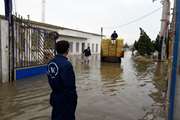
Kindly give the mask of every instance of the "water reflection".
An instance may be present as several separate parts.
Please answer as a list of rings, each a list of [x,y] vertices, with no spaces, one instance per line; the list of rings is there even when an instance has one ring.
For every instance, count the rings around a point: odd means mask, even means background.
[[[149,89],[149,98],[150,96],[153,100],[153,102],[149,108],[145,110],[145,113],[142,119],[140,120],[164,120],[167,116],[166,108],[166,104],[167,82],[167,64],[165,63],[160,62],[150,63],[142,63],[140,64],[136,62],[134,65],[134,69],[135,68],[137,73],[136,73],[138,80],[141,80],[141,85],[139,86],[143,87],[149,83],[153,85],[153,88]]]
[[[0,95],[0,112],[1,110],[0,115],[3,119],[3,115],[6,114],[10,113],[8,112],[13,112],[13,110],[11,109],[13,105],[15,108],[14,101],[12,98],[17,95],[16,94],[16,92],[17,94],[16,89],[15,87],[10,85],[10,86],[6,84],[6,85],[1,86],[0,93],[1,97]],[[7,92],[8,91],[10,92]]]
[[[120,91],[120,90],[124,84],[125,84],[123,79],[122,78],[122,74],[123,70],[120,64],[118,63],[101,63],[101,70],[100,68],[101,76],[101,80],[103,84],[103,92],[108,94],[109,93],[111,95],[115,95],[116,93],[116,92]]]
[[[152,111],[151,114],[152,114],[156,117],[154,118],[163,118],[167,117],[166,98],[167,100],[167,86],[168,88],[167,83],[167,65],[166,63],[162,63],[158,62],[156,66],[156,70],[153,78],[153,84],[156,89],[154,92],[152,89],[152,91],[149,95],[154,101],[153,107],[154,106],[151,111]]]
[[[151,81],[152,81],[153,73],[154,75],[155,66],[153,62],[139,62],[135,61],[133,65],[133,67],[135,70],[135,74],[137,78],[136,79],[141,81],[141,80],[146,82]]]
[[[37,78],[35,79],[30,78],[27,80],[17,81],[17,83],[13,85],[4,85],[0,87],[0,112],[1,120],[32,120],[38,118],[43,118],[38,120],[48,120],[50,117],[46,114],[50,112],[49,101],[49,88],[47,84],[47,80],[46,80],[44,75],[42,76],[35,77]]]

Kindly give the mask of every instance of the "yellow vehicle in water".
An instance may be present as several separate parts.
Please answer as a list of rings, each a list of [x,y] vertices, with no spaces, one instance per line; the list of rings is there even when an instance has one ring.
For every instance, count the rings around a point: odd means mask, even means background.
[[[123,45],[124,47],[123,42],[124,40],[121,38],[117,38],[115,42],[116,43],[112,43],[112,40],[108,38],[103,38],[101,42],[101,61],[108,62],[117,62],[121,63],[121,58],[125,57],[124,56],[124,54]]]

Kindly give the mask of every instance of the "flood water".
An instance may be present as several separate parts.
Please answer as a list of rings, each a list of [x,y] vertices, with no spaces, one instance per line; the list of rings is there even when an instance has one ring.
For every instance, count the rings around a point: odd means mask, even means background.
[[[76,58],[74,57],[70,59],[73,63],[76,74],[78,97],[79,95],[78,102],[77,110],[76,112],[77,120],[165,120],[166,113],[165,112],[165,96],[164,92],[166,91],[167,67],[163,63],[151,62],[138,62],[133,60],[129,52],[127,52],[123,60],[121,65],[117,63],[100,63],[100,56],[93,56],[89,64],[82,64],[80,58]],[[46,75],[42,75],[30,78],[23,80],[16,81],[16,84],[12,85],[0,85],[0,120],[50,120],[51,111],[51,107],[49,105],[49,94],[51,91],[48,85]]]

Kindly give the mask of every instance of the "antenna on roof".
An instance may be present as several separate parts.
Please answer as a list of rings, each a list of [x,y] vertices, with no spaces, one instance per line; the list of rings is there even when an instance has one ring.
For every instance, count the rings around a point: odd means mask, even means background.
[[[45,7],[46,1],[44,0],[42,0],[42,22],[45,22]]]

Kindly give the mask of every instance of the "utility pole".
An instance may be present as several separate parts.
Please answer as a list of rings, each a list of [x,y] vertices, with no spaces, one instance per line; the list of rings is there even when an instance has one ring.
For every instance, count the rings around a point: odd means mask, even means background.
[[[101,41],[103,37],[103,27],[101,27]]]
[[[42,22],[45,22],[45,9],[46,1],[44,0],[42,0]]]
[[[166,58],[166,41],[168,38],[169,21],[170,17],[170,0],[162,0],[161,2],[163,6],[162,14],[161,25],[160,34],[159,34],[162,41],[161,52],[161,60],[165,60]]]

